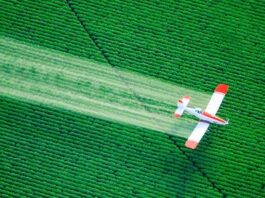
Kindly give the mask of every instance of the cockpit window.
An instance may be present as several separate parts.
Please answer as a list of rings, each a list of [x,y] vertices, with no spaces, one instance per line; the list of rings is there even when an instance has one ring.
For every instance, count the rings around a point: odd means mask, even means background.
[[[199,109],[194,110],[198,113],[199,113],[203,112]]]

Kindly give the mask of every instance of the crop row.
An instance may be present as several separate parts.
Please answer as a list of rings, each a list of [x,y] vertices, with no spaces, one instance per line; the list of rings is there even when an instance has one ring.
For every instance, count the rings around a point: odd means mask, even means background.
[[[27,142],[31,144],[29,145],[34,147],[33,143],[33,142],[37,142],[44,141],[44,139],[51,138],[51,140],[45,144],[43,145],[48,145],[49,149],[47,153],[45,152],[48,156],[55,152],[58,148],[62,149],[62,153],[64,154],[66,159],[71,159],[71,154],[72,156],[74,155],[70,153],[75,150],[75,146],[79,150],[79,156],[82,155],[80,152],[81,147],[78,148],[77,145],[69,145],[68,149],[63,148],[66,146],[67,139],[63,138],[61,141],[62,146],[57,146],[53,147],[53,141],[60,143],[59,139],[54,139],[53,134],[52,132],[49,137],[45,136],[45,135],[38,138],[39,141],[37,141],[33,139],[32,143],[27,141],[33,138],[25,134],[21,133],[21,132],[26,130],[28,131],[30,130],[28,126],[27,125],[23,126],[21,126],[23,123],[16,122],[15,126],[20,126],[19,132],[14,134],[21,143],[19,143],[23,145],[26,141]],[[102,152],[101,148],[107,147],[105,151],[106,152],[105,157],[108,156],[108,152],[113,152],[116,154],[111,156],[112,164],[111,166],[107,164],[107,167],[111,167],[113,168],[118,165],[120,161],[128,160],[130,155],[127,155],[131,152],[126,151],[126,148],[123,148],[121,154],[125,153],[117,161],[113,161],[115,159],[115,155],[119,155],[120,153],[115,153],[112,147],[116,145],[111,145],[112,139],[108,139],[110,140],[105,140],[98,145],[97,145],[95,141],[93,145],[89,144],[87,144],[88,148],[89,147],[93,146],[91,150],[87,148],[85,150],[89,155],[89,156],[93,155],[94,152]],[[38,130],[35,126],[35,130],[30,133],[35,136],[36,136],[40,134],[40,130],[45,130],[44,126],[40,125]],[[155,168],[151,165],[153,164],[146,164],[148,168],[144,171],[146,175],[151,169],[149,168]],[[127,162],[129,167],[130,166],[135,167],[142,169],[143,168],[136,164],[135,166],[133,162]],[[81,146],[85,147],[86,145],[82,145],[82,139],[85,139],[81,137],[80,136],[79,146]],[[98,169],[100,166],[99,164],[109,163],[104,160],[98,163]],[[97,153],[95,159],[95,160],[99,160],[100,159]],[[118,144],[122,144],[122,141],[119,139],[117,140]],[[107,145],[103,145],[105,141],[109,141]],[[159,150],[161,151],[153,151],[157,154],[163,150]],[[69,154],[70,156],[67,156],[67,150],[69,150]],[[153,159],[144,158],[148,161]],[[156,164],[159,165],[159,162],[156,162],[152,165]],[[53,121],[47,121],[47,123],[51,123]],[[53,131],[50,129],[45,129],[48,131]],[[28,152],[32,149],[28,148],[27,150]],[[14,139],[11,135],[10,140]],[[134,156],[133,161],[137,159],[137,157],[135,158]],[[11,129],[10,134],[11,132],[16,130]],[[76,166],[76,164],[72,164],[71,166]],[[134,179],[133,181],[135,182],[138,180]],[[144,150],[149,151],[149,148]],[[58,160],[58,157],[53,158]],[[130,169],[133,174],[133,168],[132,170]],[[175,179],[174,175],[171,176]],[[72,136],[72,139],[74,139],[74,136]],[[78,153],[77,149],[75,153]],[[41,156],[39,160],[43,158]],[[154,180],[159,180],[159,178],[158,178]],[[154,175],[153,176],[150,178],[154,178]],[[12,126],[8,125],[6,125],[10,127]],[[11,149],[11,151],[13,150],[15,149]],[[98,133],[102,134],[101,132]],[[38,146],[37,148],[34,149],[38,149]],[[104,156],[102,156],[103,158],[104,159]],[[163,162],[162,160],[160,163]],[[174,186],[171,187],[174,188]],[[162,189],[159,190],[162,191]],[[20,114],[15,114],[18,115]],[[42,150],[44,149],[43,147]],[[22,151],[24,150],[23,148]],[[46,164],[48,163],[43,163]],[[155,174],[156,172],[153,173]],[[125,173],[128,174],[130,173]],[[140,174],[139,177],[141,176]]]
[[[153,193],[158,192],[157,196],[192,196],[196,193],[204,198],[207,193],[217,197],[219,194],[203,176],[202,171],[226,194],[235,197],[262,197],[263,168],[264,144],[257,141],[263,136],[264,122],[264,86],[263,58],[261,52],[264,45],[264,35],[261,31],[264,25],[262,21],[264,13],[262,3],[255,2],[236,5],[232,2],[221,3],[212,6],[204,2],[196,2],[185,1],[171,7],[167,2],[159,3],[140,1],[136,3],[118,2],[105,3],[73,0],[72,4],[86,25],[95,35],[101,47],[115,66],[164,79],[193,89],[210,92],[217,83],[226,82],[231,88],[218,114],[230,118],[230,125],[226,127],[211,126],[210,133],[205,136],[197,150],[193,152],[183,148],[188,156],[201,171],[192,166],[185,156],[174,147],[166,137],[153,131],[121,125],[80,115],[63,109],[48,109],[43,105],[22,103],[10,98],[1,101],[1,147],[5,148],[6,163],[14,163],[20,155],[33,161],[23,164],[13,173],[8,174],[0,169],[6,180],[0,179],[1,184],[6,184],[5,190],[1,190],[1,194],[16,195],[31,194],[30,186],[37,192],[37,196],[65,194],[66,195],[84,195],[88,178],[94,181],[99,180],[98,184],[92,183],[86,188],[96,192],[90,196],[155,196]],[[9,35],[18,39],[101,61],[102,57],[90,40],[65,2],[21,2],[15,6],[7,0],[3,7],[1,34]],[[63,183],[62,171],[58,170],[62,184],[55,181],[56,175],[52,175],[53,165],[63,165],[65,160],[68,171],[76,174],[82,172],[81,179],[71,178],[71,173],[66,176],[66,184]],[[93,156],[94,164],[85,164],[83,160],[79,166],[74,163],[75,159],[87,159],[86,154]],[[76,90],[75,82],[68,81],[63,88]],[[42,162],[46,169],[39,173],[38,177],[34,176],[41,168],[36,161]],[[81,192],[77,192],[69,186],[73,184]],[[19,53],[20,49],[15,52],[27,56],[31,52]],[[177,144],[183,147],[183,140],[178,140]],[[22,75],[21,79],[31,75],[27,73]],[[36,185],[26,181],[41,182]],[[37,55],[32,55],[33,59],[40,59]],[[57,191],[48,190],[57,186]],[[79,186],[74,183],[83,180]],[[77,70],[82,66],[75,65]],[[59,84],[66,82],[64,78]],[[129,187],[121,190],[124,185]],[[110,161],[105,164],[105,158]],[[192,168],[197,171],[192,174]],[[148,97],[144,102],[149,103]],[[38,141],[34,147],[34,140]],[[49,159],[42,159],[46,155]],[[187,168],[182,168],[188,163]],[[46,187],[42,188],[41,183]],[[100,178],[101,173],[104,177]]]
[[[78,24],[76,24],[76,20],[72,17],[72,13],[67,9],[65,14],[62,14],[61,8],[65,5],[62,1],[62,5],[50,6],[43,2],[41,6],[36,2],[38,6],[38,9],[34,11],[35,13],[34,15],[32,11],[25,12],[25,8],[30,7],[30,4],[9,5],[9,2],[5,2],[2,8],[3,11],[1,15],[2,20],[0,22],[2,26],[1,31],[2,34],[10,36],[20,40],[28,41],[45,46],[51,48],[69,52],[78,55],[82,55],[97,60],[102,60],[101,56],[96,50],[94,46],[91,41],[87,39],[87,35],[82,31],[82,27]],[[51,15],[43,24],[42,22],[47,15]],[[21,14],[20,18],[17,14]],[[34,20],[36,16],[38,19]]]
[[[242,116],[242,114],[242,112],[240,112],[241,115],[237,115],[238,118],[237,120],[234,121],[234,125],[235,123],[236,125],[237,121],[238,120],[239,123],[240,121],[241,116],[243,118],[241,119],[246,119],[247,114],[246,116]],[[22,77],[24,76],[22,75],[28,75],[23,73],[25,72],[22,72],[20,77],[19,75],[17,78],[18,79]],[[72,88],[74,88],[76,89],[72,89],[76,91],[77,91],[76,88],[76,85],[75,87],[73,86],[69,86],[71,91]],[[255,111],[253,110],[259,110],[256,106],[256,109],[253,107],[252,110]],[[244,130],[244,126],[243,125],[241,129]],[[62,86],[64,86],[68,84],[68,83],[65,82],[65,85]],[[258,113],[259,113],[259,111],[257,111]],[[13,72],[16,70],[12,71]],[[256,114],[258,115],[260,114],[258,114]],[[233,130],[235,130],[234,128]],[[33,76],[34,78],[34,75]],[[247,127],[246,128],[247,130]],[[233,138],[233,135],[232,136]]]
[[[107,135],[106,140],[104,137],[104,142],[108,141],[108,145],[112,146],[111,142],[114,134],[113,133],[113,127],[111,127],[110,130],[112,129],[112,133],[108,136]],[[45,128],[49,127],[49,125],[45,126],[42,126],[42,122],[41,119],[47,117],[45,116],[41,116],[39,120],[37,122],[40,128]],[[79,136],[78,133],[75,133],[76,139],[79,144],[81,144],[80,140],[84,139],[86,137],[84,136]],[[152,150],[152,146],[148,148],[142,148],[145,152],[145,158],[147,157],[146,152]],[[215,162],[215,159],[213,159],[213,162],[211,159],[207,159],[208,163],[210,164]],[[131,144],[136,140],[129,140],[128,143],[126,141],[125,144]],[[74,135],[73,137],[69,136],[69,141],[71,141],[75,140],[75,139]],[[123,139],[117,139],[118,143],[118,144],[122,144]],[[64,128],[62,124],[62,126],[60,126],[59,130],[64,131],[66,130]],[[155,149],[153,152],[159,154],[163,151],[162,150],[156,151]],[[47,123],[49,123],[53,121],[45,120],[43,121]],[[101,128],[104,126],[99,124],[99,126],[95,126]],[[100,136],[104,134],[105,135],[104,130],[103,133],[100,133]],[[64,121],[59,121],[62,123],[67,123]],[[236,161],[232,159],[231,159],[231,162]],[[153,164],[149,164],[150,168],[152,165]],[[124,150],[124,147],[122,147],[120,148]],[[158,164],[160,162],[157,162],[154,164]],[[151,157],[150,159],[155,156],[149,156]],[[12,117],[7,119],[11,119],[12,121]],[[64,139],[65,142],[68,139]],[[109,151],[111,151],[112,150],[106,149]],[[48,128],[49,131],[52,130]],[[225,167],[230,167],[226,165]],[[49,135],[52,137],[52,134]],[[25,110],[22,112],[26,112]],[[233,167],[232,163],[231,166],[232,167]],[[79,126],[80,124],[76,125]],[[57,117],[62,117],[60,116],[59,116]],[[86,125],[89,126],[89,124]],[[95,130],[96,129],[92,130],[95,131]],[[109,131],[109,129],[106,130]],[[117,131],[122,131],[120,130],[119,130]],[[95,150],[97,148],[96,146]],[[139,152],[139,151],[140,150],[136,151]],[[80,139],[79,141],[77,140]],[[221,174],[220,177],[221,179]],[[37,112],[39,112],[38,110]],[[97,130],[99,130],[98,128]],[[78,132],[77,130],[76,132]],[[122,138],[124,138],[123,136]],[[90,145],[89,143],[88,145]],[[114,144],[113,146],[115,146]],[[131,164],[133,164],[132,162]],[[215,171],[214,169],[213,171]],[[64,135],[65,137],[65,134]],[[242,187],[242,184],[241,185]]]

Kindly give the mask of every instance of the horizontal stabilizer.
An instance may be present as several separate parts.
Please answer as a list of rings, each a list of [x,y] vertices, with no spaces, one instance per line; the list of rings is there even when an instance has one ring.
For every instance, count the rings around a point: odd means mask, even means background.
[[[185,110],[185,109],[187,106],[190,100],[190,97],[189,96],[184,96],[180,101],[179,99],[178,103],[176,111],[174,113],[175,117],[180,117],[183,113]]]

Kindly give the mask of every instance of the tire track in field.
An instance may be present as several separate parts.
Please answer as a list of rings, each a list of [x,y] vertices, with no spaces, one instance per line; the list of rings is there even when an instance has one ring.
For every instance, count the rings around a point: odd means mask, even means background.
[[[123,82],[133,94],[134,96],[144,108],[146,111],[151,112],[149,108],[143,103],[140,96],[132,89],[127,81],[123,79],[122,74],[121,76],[115,66],[111,62],[103,48],[100,45],[95,34],[94,34],[88,29],[78,13],[77,12],[74,7],[71,0],[66,0],[66,3],[73,13],[77,19],[80,24],[87,33],[90,38],[94,43],[106,60],[109,65],[114,69],[116,73],[120,78]],[[218,191],[222,196],[224,198],[226,197],[225,193],[223,193],[222,189],[219,188],[214,181],[212,181],[208,175],[198,166],[196,162],[189,157],[186,153],[173,139],[171,135],[167,135],[167,137],[178,149],[182,154],[186,156],[188,160],[192,163],[194,167],[196,167],[203,177],[206,177],[209,182],[210,184],[211,182],[212,187]]]
[[[134,96],[144,108],[148,111],[150,111],[142,102],[141,97],[131,88],[129,83],[125,80],[116,67],[110,60],[105,51],[100,45],[98,40],[95,34],[87,28],[85,24],[79,15],[76,11],[73,5],[71,0],[66,0],[66,2],[68,6],[71,10],[84,30],[100,52],[107,62],[113,69],[115,73],[127,87],[133,94]]]

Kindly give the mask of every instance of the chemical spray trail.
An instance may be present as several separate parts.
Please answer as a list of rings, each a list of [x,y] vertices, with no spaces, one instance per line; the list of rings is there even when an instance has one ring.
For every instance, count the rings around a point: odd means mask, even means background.
[[[109,65],[93,62],[89,60],[53,50],[21,43],[3,36],[0,40],[0,94],[6,96],[17,98],[35,103],[40,103],[57,108],[62,108],[103,119],[149,129],[182,137],[188,137],[197,121],[187,116],[177,120],[172,118],[172,114],[175,109],[176,101],[184,95],[188,95],[192,98],[190,104],[192,106],[198,106],[204,108],[209,100],[210,95],[183,88],[173,84],[149,77],[119,69],[119,74],[122,78],[122,80]],[[134,92],[138,95],[141,101],[135,98]]]

